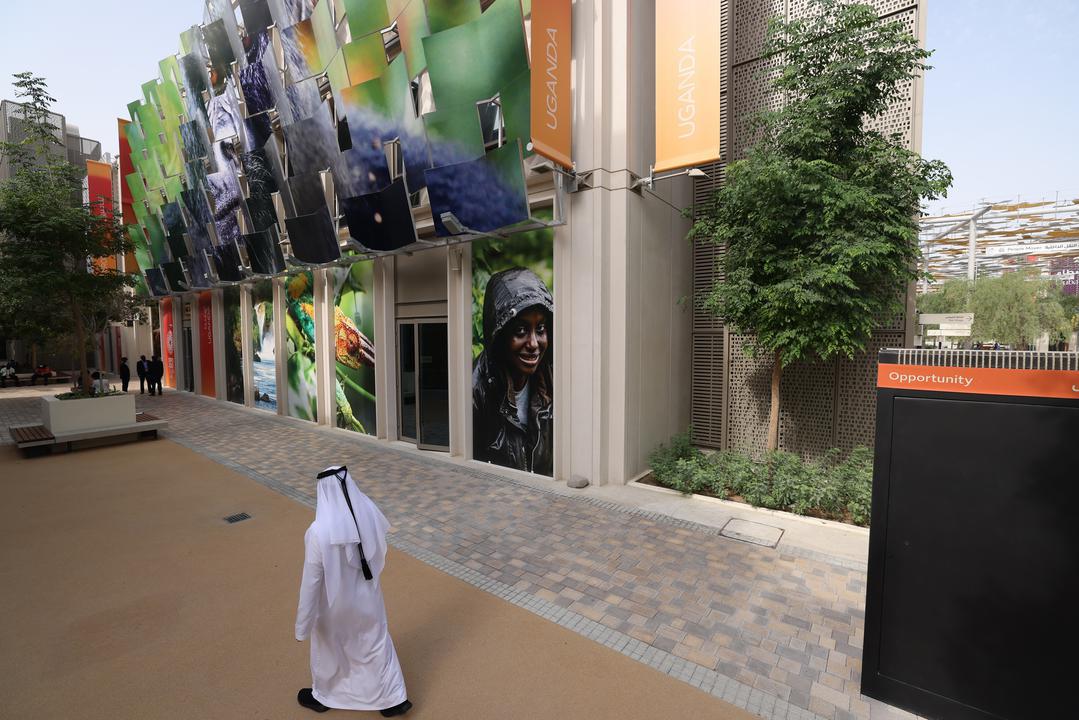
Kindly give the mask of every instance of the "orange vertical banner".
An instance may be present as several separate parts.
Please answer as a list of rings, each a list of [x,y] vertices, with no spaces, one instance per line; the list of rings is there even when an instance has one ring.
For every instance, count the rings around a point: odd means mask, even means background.
[[[572,0],[533,0],[531,14],[531,138],[534,151],[568,169],[572,167],[572,105],[571,82],[572,34]]]
[[[163,385],[172,388],[176,388],[176,372],[173,303],[172,298],[166,298],[161,301],[160,307],[161,331],[161,341],[163,356],[164,371]]]
[[[216,380],[215,375],[212,304],[212,291],[203,291],[198,295],[200,371],[201,369],[200,391],[204,396],[216,397]]]
[[[113,196],[112,169],[111,164],[92,160],[86,160],[87,180],[87,188],[91,214],[110,218],[114,215]],[[94,265],[99,269],[117,269],[116,255],[104,258],[98,258],[94,260]]]
[[[133,225],[139,223],[134,211],[132,193],[126,181],[127,177],[135,172],[131,157],[131,150],[125,128],[131,121],[118,118],[119,166],[122,221],[124,225]],[[128,252],[125,256],[124,266],[125,272],[132,273],[139,272],[139,268],[133,252]]]
[[[721,121],[720,83],[721,3],[716,0],[679,0],[676,11],[667,3],[656,2],[656,155],[655,170],[660,171],[697,165],[718,160],[720,155]]]

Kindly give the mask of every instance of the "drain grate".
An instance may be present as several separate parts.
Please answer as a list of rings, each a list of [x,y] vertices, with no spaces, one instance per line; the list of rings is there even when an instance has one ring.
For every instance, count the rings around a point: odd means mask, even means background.
[[[247,512],[243,512],[228,516],[223,519],[230,524],[239,522],[250,518],[251,517]]]

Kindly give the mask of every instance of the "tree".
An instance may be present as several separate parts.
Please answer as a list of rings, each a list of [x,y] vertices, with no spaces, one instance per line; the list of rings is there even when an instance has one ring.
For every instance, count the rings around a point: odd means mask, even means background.
[[[96,262],[127,250],[124,234],[110,207],[102,207],[101,199],[85,204],[74,200],[81,197],[82,171],[66,162],[66,155],[56,127],[50,122],[52,102],[45,80],[27,72],[15,74],[16,96],[22,99],[20,123],[21,139],[3,143],[0,152],[12,167],[12,175],[0,188],[0,323],[9,333],[41,343],[69,337],[78,360],[84,387],[88,391],[90,382],[86,359],[93,333],[101,329],[106,319],[125,309],[123,289],[132,284],[131,277]]]
[[[904,93],[903,86],[926,68],[927,53],[899,22],[879,20],[872,7],[819,0],[811,17],[771,23],[765,48],[767,57],[782,57],[782,69],[772,85],[787,98],[780,110],[760,113],[755,121],[760,137],[744,158],[729,165],[726,181],[694,224],[693,237],[709,239],[726,249],[719,267],[721,279],[702,300],[703,306],[753,338],[751,350],[773,356],[768,450],[777,449],[779,394],[783,366],[804,358],[850,357],[863,350],[874,328],[901,309],[906,288],[917,276],[918,245],[916,217],[923,201],[942,196],[952,181],[947,167],[939,161],[927,161],[902,146],[899,136],[886,136],[868,126]]]
[[[960,313],[969,312],[969,306],[974,287],[973,283],[965,279],[951,279],[942,283],[932,292],[920,295],[917,299],[917,310],[921,313],[939,314]]]
[[[1045,333],[1055,340],[1070,333],[1074,326],[1075,316],[1071,299],[1064,295],[1062,286],[1057,281],[1039,276],[1036,270],[1028,269],[1005,273],[1000,276],[981,278],[975,283],[965,280],[951,280],[944,282],[936,292],[923,295],[918,299],[919,312],[946,313],[970,312],[975,315],[970,339],[975,342],[996,342],[1023,350]]]

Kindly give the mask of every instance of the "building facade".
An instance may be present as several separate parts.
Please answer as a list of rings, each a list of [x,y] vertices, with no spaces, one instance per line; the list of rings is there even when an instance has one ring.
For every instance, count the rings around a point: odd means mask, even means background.
[[[523,154],[528,223],[474,232],[446,232],[442,225],[468,212],[437,213],[433,174],[428,174],[428,194],[411,198],[415,241],[387,252],[361,253],[328,263],[306,263],[295,258],[305,242],[294,214],[275,196],[272,223],[285,231],[286,264],[279,273],[259,273],[250,248],[239,257],[243,277],[198,288],[184,247],[145,234],[144,260],[161,273],[146,277],[157,297],[155,328],[168,386],[389,441],[402,441],[506,473],[529,472],[599,484],[624,484],[646,473],[648,453],[693,422],[700,444],[750,449],[767,426],[767,376],[759,393],[755,365],[739,353],[744,341],[695,309],[694,294],[714,278],[715,251],[687,241],[692,208],[723,178],[724,165],[749,141],[738,125],[750,110],[769,100],[757,53],[768,13],[795,11],[782,2],[722,2],[722,140],[720,161],[705,168],[706,179],[679,177],[641,186],[655,160],[655,1],[578,0],[572,4],[572,174],[529,152]],[[789,372],[784,387],[783,446],[797,450],[865,443],[872,416],[872,354],[863,361]],[[339,13],[331,18],[341,48],[353,45],[362,26]],[[342,177],[324,171],[320,187],[331,208],[342,209]],[[435,61],[436,43],[424,42],[437,110],[445,108]],[[903,319],[882,330],[875,343],[903,344]],[[480,108],[487,157],[503,148],[502,132],[488,136]],[[504,119],[491,127],[512,131],[509,91],[502,93]],[[400,17],[386,47],[410,44]],[[906,114],[912,144],[916,139],[916,87]],[[125,335],[117,345],[128,357],[146,353]],[[414,86],[418,115],[426,92],[422,72]],[[530,42],[531,73],[542,67],[534,38]],[[900,11],[913,13],[912,31],[919,31],[917,6],[907,2]],[[483,4],[484,16],[513,1]],[[299,196],[292,173],[286,179],[295,204]],[[349,234],[339,222],[340,247],[347,248]],[[528,37],[530,3],[520,5]],[[429,139],[435,137],[431,115],[424,115]],[[408,178],[407,142],[400,176]],[[285,156],[291,166],[297,145],[294,140]],[[837,438],[849,426],[852,443]],[[429,32],[438,20],[428,11]],[[244,187],[248,207],[254,191]]]

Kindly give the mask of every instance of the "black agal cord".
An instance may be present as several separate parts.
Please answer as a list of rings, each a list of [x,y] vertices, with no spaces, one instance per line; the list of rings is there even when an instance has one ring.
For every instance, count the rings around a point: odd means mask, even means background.
[[[334,470],[328,470],[321,473],[316,477],[319,479],[333,475],[339,480],[341,488],[347,504],[356,526],[358,536],[360,536],[360,540],[357,544],[361,563],[361,569],[366,580],[372,580],[373,576],[367,561],[365,555],[362,545],[362,537],[350,498],[347,491],[345,473],[347,469],[346,465]]]

